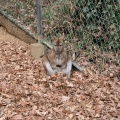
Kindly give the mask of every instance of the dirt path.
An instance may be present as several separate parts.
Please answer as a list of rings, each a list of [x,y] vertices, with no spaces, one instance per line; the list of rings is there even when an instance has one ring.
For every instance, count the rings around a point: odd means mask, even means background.
[[[26,45],[27,44],[16,37],[8,33],[4,27],[0,26],[0,42],[3,41],[8,41],[13,42],[17,44],[18,44],[18,43],[22,45]]]

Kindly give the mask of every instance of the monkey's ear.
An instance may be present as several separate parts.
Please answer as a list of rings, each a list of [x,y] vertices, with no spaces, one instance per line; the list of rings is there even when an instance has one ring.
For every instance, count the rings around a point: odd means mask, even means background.
[[[52,39],[51,43],[52,42],[53,45],[58,39],[56,36],[53,36]]]
[[[53,36],[53,40],[57,40],[58,38],[55,36]]]
[[[55,36],[53,36],[52,42],[54,42],[58,40],[59,39]]]
[[[64,33],[62,33],[62,35],[59,39],[63,40],[65,37]]]

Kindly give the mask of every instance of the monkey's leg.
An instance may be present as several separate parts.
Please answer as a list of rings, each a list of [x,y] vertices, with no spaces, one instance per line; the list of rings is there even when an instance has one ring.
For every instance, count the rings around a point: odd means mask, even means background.
[[[70,78],[72,66],[72,61],[70,59],[67,63],[67,67],[63,69],[62,68],[62,73],[68,76],[67,77],[69,80]]]
[[[68,80],[70,78],[72,66],[72,61],[68,61],[67,66],[67,71],[68,75],[67,73]]]

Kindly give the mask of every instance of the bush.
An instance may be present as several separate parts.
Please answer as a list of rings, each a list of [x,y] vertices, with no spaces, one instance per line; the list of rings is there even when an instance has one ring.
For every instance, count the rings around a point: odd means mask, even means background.
[[[51,2],[51,6],[48,7],[44,9],[43,14],[43,18],[47,20],[44,25],[48,25],[48,26],[44,34],[45,36],[49,38],[51,36],[64,33],[66,37],[66,39],[69,43],[73,43],[72,45],[75,49],[77,46],[77,50],[82,48],[85,49],[89,46],[93,45],[92,46],[96,45],[98,46],[103,50],[109,50],[118,51],[120,47],[119,29],[120,29],[119,25],[120,17],[119,8],[119,4],[118,0],[92,0],[94,1],[86,0],[63,0],[59,1]]]

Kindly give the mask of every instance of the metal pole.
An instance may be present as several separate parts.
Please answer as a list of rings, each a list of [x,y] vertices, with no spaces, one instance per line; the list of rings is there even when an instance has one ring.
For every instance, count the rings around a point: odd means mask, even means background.
[[[40,56],[41,58],[44,54],[44,45],[42,43],[42,28],[41,15],[42,17],[41,12],[41,1],[40,0],[36,0],[36,9],[37,19],[37,23],[38,37],[38,43],[31,44],[31,54],[34,58],[39,59],[40,59]]]
[[[38,34],[39,38],[38,36],[38,42],[40,42],[40,38],[42,35],[42,19],[41,16],[42,16],[41,12],[42,14],[41,9],[41,0],[36,0],[36,7],[37,21],[37,26]]]

